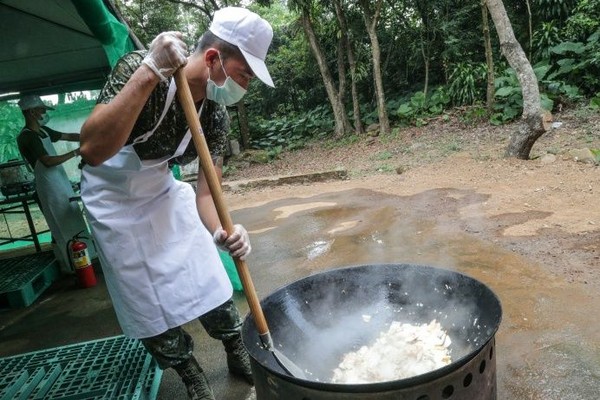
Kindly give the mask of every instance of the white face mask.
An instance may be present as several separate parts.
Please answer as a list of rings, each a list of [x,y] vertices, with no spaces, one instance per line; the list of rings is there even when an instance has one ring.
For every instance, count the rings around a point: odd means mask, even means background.
[[[243,88],[228,75],[224,69],[220,54],[219,52],[219,57],[221,61],[221,66],[227,78],[222,86],[218,86],[210,77],[210,69],[209,72],[209,78],[207,82],[206,93],[206,97],[210,100],[214,101],[222,105],[229,106],[238,102],[242,99],[246,92],[247,91]]]
[[[50,118],[49,114],[46,111],[45,113],[41,115],[41,116],[38,120],[38,122],[40,126],[44,126],[49,122]]]

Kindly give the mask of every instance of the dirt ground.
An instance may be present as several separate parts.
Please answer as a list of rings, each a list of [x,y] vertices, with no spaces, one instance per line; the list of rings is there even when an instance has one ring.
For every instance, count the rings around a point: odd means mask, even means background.
[[[600,148],[600,113],[583,110],[574,110],[553,116],[556,128],[542,136],[535,144],[529,161],[505,158],[504,153],[514,126],[493,127],[486,124],[468,125],[456,115],[447,122],[433,121],[425,127],[402,129],[389,137],[366,137],[353,143],[341,138],[336,146],[327,142],[289,153],[268,164],[253,164],[235,159],[226,178],[226,199],[234,219],[248,227],[255,246],[253,259],[263,261],[253,272],[259,293],[269,293],[262,282],[268,278],[277,279],[280,285],[331,266],[408,261],[458,270],[486,283],[501,298],[503,315],[497,338],[497,387],[499,400],[589,400],[598,398],[600,347],[597,333],[600,326],[592,316],[600,312],[600,200],[600,168],[595,162],[585,163],[573,152]],[[347,179],[284,184],[250,188],[246,180],[277,176],[309,174],[337,168],[347,170]],[[273,219],[293,224],[286,234],[265,232]],[[269,258],[298,266],[282,269],[268,263]],[[301,211],[310,207],[331,208],[327,211]],[[327,240],[335,241],[336,248],[326,248]],[[366,244],[380,242],[384,248]],[[311,260],[313,251],[321,252]]]
[[[575,159],[572,150],[600,148],[600,114],[578,109],[554,116],[561,125],[536,141],[530,162],[502,157],[513,126],[493,127],[486,124],[471,125],[453,115],[448,122],[434,121],[422,128],[405,128],[389,136],[313,144],[304,149],[284,154],[270,164],[252,164],[242,159],[230,160],[225,182],[225,199],[234,220],[249,228],[253,245],[250,266],[259,298],[294,280],[330,267],[379,262],[406,262],[455,268],[487,283],[502,300],[503,318],[497,339],[498,400],[595,400],[600,382],[600,323],[592,316],[600,313],[600,201],[600,166]],[[119,331],[104,286],[98,286],[92,297],[80,291],[59,292],[54,298],[66,304],[44,300],[17,317],[1,334],[11,350],[28,343],[28,333],[36,334],[27,323],[34,320],[45,329],[44,340],[54,346],[96,335],[109,336]],[[224,354],[211,344],[198,323],[189,328],[198,338],[198,352],[214,367],[208,374],[222,400],[246,398],[247,386],[235,386],[222,371],[223,363],[210,363]],[[347,170],[347,179],[316,180],[275,186],[275,178],[266,186],[248,188],[245,183],[271,177],[314,173],[339,168]],[[164,374],[158,399],[180,398],[183,389],[174,372]],[[66,317],[66,323],[44,325],[42,316],[54,319],[57,313]],[[88,321],[89,315],[103,317],[102,330]],[[76,296],[92,301],[82,309]],[[243,313],[248,312],[243,297],[237,303]],[[37,210],[36,226],[44,227],[43,219]]]
[[[239,189],[239,184],[226,194],[231,208],[242,208],[281,198],[361,188],[371,189],[395,195],[407,196],[428,191],[432,195],[425,199],[429,212],[441,218],[459,219],[465,232],[502,246],[544,266],[549,272],[570,282],[600,285],[600,200],[600,168],[592,163],[581,162],[572,152],[579,149],[600,149],[600,113],[578,108],[554,116],[555,127],[535,142],[529,161],[505,158],[504,152],[515,125],[497,127],[482,123],[470,126],[455,115],[448,121],[434,121],[424,127],[403,128],[388,137],[366,137],[353,143],[336,145],[315,143],[301,150],[282,153],[279,158],[268,164],[257,164],[244,161],[241,157],[232,159],[225,183],[282,175],[293,175],[340,169],[348,171],[348,178],[342,181],[314,182],[309,185],[287,185],[266,189]],[[435,192],[449,189],[472,190],[487,197],[482,203],[461,208],[437,201]]]

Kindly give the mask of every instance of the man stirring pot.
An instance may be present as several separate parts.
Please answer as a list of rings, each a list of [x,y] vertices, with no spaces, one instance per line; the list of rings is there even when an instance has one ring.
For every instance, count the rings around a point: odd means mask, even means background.
[[[255,76],[272,87],[273,83],[264,62],[272,37],[272,26],[256,14],[242,8],[228,7],[216,12],[208,31],[201,37],[193,54],[186,58],[186,47],[179,32],[165,32],[156,37],[147,52],[133,52],[122,57],[113,70],[93,112],[81,130],[81,154],[87,165],[83,167],[82,196],[96,240],[107,284],[121,327],[126,335],[140,339],[162,368],[174,367],[186,385],[190,399],[214,399],[213,394],[202,370],[192,353],[194,341],[181,326],[198,317],[209,335],[224,342],[230,372],[252,381],[248,355],[242,344],[240,332],[242,321],[232,299],[232,287],[220,260],[215,243],[235,257],[247,258],[251,248],[247,232],[240,224],[229,234],[222,229],[203,172],[198,173],[196,194],[189,184],[175,180],[169,170],[169,163],[187,163],[197,157],[183,111],[177,99],[173,73],[181,67],[191,90],[211,153],[218,158],[224,146],[225,106],[238,102],[244,95],[251,79]]]

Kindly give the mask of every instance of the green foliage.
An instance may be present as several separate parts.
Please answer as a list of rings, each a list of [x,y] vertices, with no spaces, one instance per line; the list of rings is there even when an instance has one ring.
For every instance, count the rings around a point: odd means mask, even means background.
[[[481,106],[486,90],[485,52],[481,38],[481,3],[450,0],[430,2],[383,2],[377,31],[380,47],[384,87],[391,122],[396,125],[425,125],[431,116],[441,115],[449,105],[470,105],[461,116],[465,122],[476,122],[485,111]],[[305,32],[299,11],[305,5],[309,11],[317,41],[325,56],[324,62],[333,80],[333,86],[339,88],[339,67],[344,65],[346,76],[345,102],[351,122],[350,73],[347,59],[337,59],[341,31],[331,2],[304,1],[280,2],[262,0],[248,3],[248,7],[270,21],[275,33],[266,61],[276,86],[275,90],[254,80],[244,99],[248,116],[253,147],[267,149],[281,146],[283,151],[301,147],[314,138],[326,139],[332,135],[333,120],[328,110],[319,115],[316,109],[330,109],[323,79]],[[599,100],[593,98],[600,90],[600,73],[598,65],[600,40],[589,37],[600,28],[600,0],[531,0],[533,38],[529,36],[529,24],[526,1],[504,1],[516,37],[522,45],[532,40],[532,62],[547,61],[549,67],[538,74],[544,108],[576,98],[582,94],[591,97],[590,106],[595,107]],[[161,30],[182,30],[191,47],[197,35],[204,30],[215,7],[242,4],[237,2],[134,0],[115,0],[133,30],[146,45]],[[361,118],[366,126],[378,122],[373,75],[372,48],[366,31],[362,12],[355,2],[343,2],[347,24],[347,31],[355,57]],[[502,123],[518,117],[522,109],[520,83],[500,66],[496,89],[497,108],[493,120]],[[446,85],[425,98],[419,91],[423,90],[426,70],[425,61],[428,66],[429,87]],[[490,20],[495,63],[503,58]]]
[[[591,95],[600,91],[600,28],[595,33],[588,38],[586,43],[578,42],[564,42],[551,48],[550,52],[558,57],[556,64],[558,66],[557,70],[553,72],[552,78],[557,79],[561,78],[573,85],[582,88],[583,92]]]
[[[571,15],[569,17],[565,27],[562,31],[562,35],[568,40],[575,41],[584,41],[591,35],[600,28],[600,0],[579,0]]]
[[[522,111],[523,103],[521,87],[513,68],[507,68],[503,72],[495,81],[495,95],[496,99],[495,106],[495,112],[491,118],[491,123],[498,125],[511,121],[521,115]],[[550,73],[552,66],[545,61],[535,65],[533,68],[540,88],[540,99],[542,108],[551,111],[557,102],[561,103],[578,100],[581,96],[578,88],[563,81],[557,79],[557,74]]]
[[[396,111],[396,116],[398,117],[401,124],[408,125],[422,126],[427,124],[426,118],[442,114],[443,110],[450,104],[450,98],[444,87],[439,87],[434,91],[432,95],[428,98],[420,91],[413,94],[409,101],[401,104]]]
[[[596,93],[596,95],[590,99],[589,106],[589,107],[593,109],[598,110],[600,109],[600,93]]]
[[[11,102],[0,102],[0,162],[6,162],[10,160],[21,158],[16,141],[17,136],[23,126],[24,122],[22,114],[16,102],[9,101]]]
[[[251,148],[271,150],[281,147],[278,151],[280,152],[284,149],[292,150],[303,147],[306,142],[317,134],[330,132],[333,128],[334,122],[330,111],[327,106],[320,106],[305,114],[292,116],[282,116],[278,118],[267,120],[260,120],[257,126],[250,126],[254,136],[251,141]]]
[[[534,60],[542,60],[549,59],[550,55],[550,48],[561,43],[559,29],[555,25],[554,21],[549,22],[543,22],[540,29],[536,30],[533,35],[532,44],[533,48]]]
[[[513,120],[520,115],[522,111],[523,103],[521,87],[515,72],[512,68],[507,68],[502,75],[497,77],[495,81],[495,97],[496,99],[494,107],[495,112],[491,118],[491,123],[495,125],[499,125]]]
[[[470,105],[485,98],[485,94],[487,78],[487,67],[485,63],[479,63],[475,64],[467,62],[458,62],[452,69],[449,79],[449,84],[448,93],[453,105]]]
[[[569,15],[571,10],[577,2],[577,0],[536,0],[533,2],[534,8],[534,12],[540,17],[544,20],[555,20],[561,22],[567,19]]]
[[[158,0],[139,0],[135,1],[127,0],[115,0],[115,3],[133,31],[143,44],[148,47],[153,39],[161,32],[177,30],[183,33],[184,39],[190,49],[193,49],[200,35],[208,27],[209,17],[198,7],[191,2],[187,3]],[[207,12],[215,11],[208,7]]]
[[[277,159],[283,150],[283,146],[282,145],[279,145],[272,147],[267,150],[267,154],[269,161],[271,161]]]
[[[488,112],[486,108],[480,104],[473,105],[475,106],[467,108],[464,112],[460,114],[459,118],[464,124],[469,125],[474,125],[478,123],[482,122],[488,119]]]

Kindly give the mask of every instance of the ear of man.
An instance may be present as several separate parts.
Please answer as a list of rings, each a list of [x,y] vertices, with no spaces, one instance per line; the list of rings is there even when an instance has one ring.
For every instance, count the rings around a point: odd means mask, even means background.
[[[204,53],[204,60],[209,68],[212,68],[219,65],[216,63],[220,63],[219,54],[219,50],[216,48],[212,47],[207,49]]]

